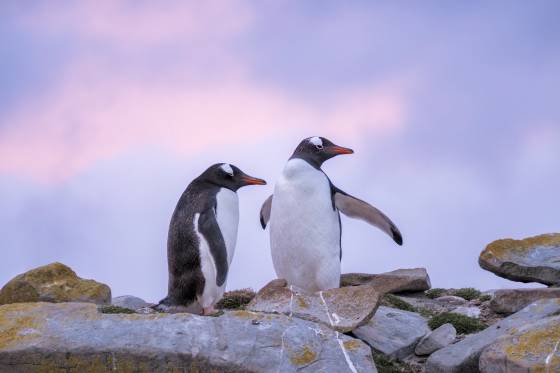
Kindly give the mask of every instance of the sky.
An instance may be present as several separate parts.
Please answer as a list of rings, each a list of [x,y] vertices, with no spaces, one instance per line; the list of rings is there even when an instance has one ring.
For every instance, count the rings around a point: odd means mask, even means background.
[[[155,302],[165,296],[167,284],[166,240],[169,221],[177,200],[190,181],[215,162],[227,162],[269,182],[267,186],[240,189],[240,221],[237,248],[228,279],[228,288],[259,288],[275,277],[271,259],[268,232],[261,230],[257,214],[296,145],[306,136],[323,136],[340,145],[353,148],[356,153],[327,161],[323,168],[336,186],[380,208],[397,224],[405,240],[400,248],[386,235],[360,221],[342,217],[343,272],[379,273],[400,268],[426,267],[435,287],[474,287],[485,289],[522,286],[479,269],[478,256],[487,244],[499,238],[520,238],[558,231],[560,220],[560,104],[560,4],[556,1],[441,2],[370,1],[160,1],[2,1],[0,13],[0,285],[27,269],[57,261],[70,265],[82,278],[92,278],[110,285],[114,296],[132,294]]]

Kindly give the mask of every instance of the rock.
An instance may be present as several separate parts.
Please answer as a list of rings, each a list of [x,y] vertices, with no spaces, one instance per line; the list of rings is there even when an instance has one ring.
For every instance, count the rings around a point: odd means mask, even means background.
[[[415,349],[415,354],[421,356],[430,354],[436,351],[449,345],[454,342],[457,334],[455,329],[452,324],[447,323],[442,325],[430,333],[423,337],[417,345]]]
[[[369,284],[373,286],[380,292],[390,293],[424,291],[430,289],[431,285],[430,279],[425,268],[415,268],[411,269],[400,269],[380,274],[370,274],[352,273],[342,274],[341,279],[341,287],[363,285]]]
[[[504,289],[495,291],[494,296],[490,303],[490,308],[495,312],[508,314],[516,312],[533,302],[540,299],[556,298],[560,298],[560,288],[537,288],[533,289]]]
[[[480,370],[484,373],[519,372],[560,372],[560,316],[551,317],[529,324],[510,334],[502,337],[484,350],[480,358],[479,365]]]
[[[221,317],[205,317],[189,314],[100,314],[95,305],[83,303],[29,303],[0,306],[0,372],[57,372],[61,371],[84,372],[170,372],[196,371],[243,372],[313,372],[317,371],[334,372],[376,372],[369,347],[361,341],[336,332],[326,327],[306,321],[281,315],[260,314],[244,311],[226,311]]]
[[[413,353],[416,345],[420,339],[430,332],[426,319],[416,313],[382,306],[380,306],[372,319],[365,325],[358,328],[353,331],[354,335],[369,344],[373,349],[386,355],[393,359],[401,360]]]
[[[111,304],[117,306],[133,310],[137,310],[148,306],[149,308],[150,304],[140,298],[134,296],[128,295],[123,295],[125,296],[120,296],[113,298]]]
[[[465,304],[468,302],[465,299],[457,296],[449,295],[445,295],[447,296],[442,296],[435,299],[436,301],[450,305],[456,306],[460,306]]]
[[[440,373],[476,372],[478,368],[478,362],[480,355],[484,349],[495,341],[500,337],[507,334],[528,323],[536,321],[560,312],[560,300],[547,299],[538,301],[530,305],[518,312],[502,320],[482,331],[475,334],[471,334],[461,341],[437,351],[430,356],[426,363],[426,373]]]
[[[307,320],[324,324],[342,333],[350,332],[357,327],[368,322],[375,312],[380,302],[381,295],[373,286],[365,285],[331,289],[311,294],[307,294],[298,289],[286,287],[286,280],[273,280],[257,293],[254,299],[247,305],[246,309],[254,312],[278,313],[288,315]]]
[[[506,239],[495,241],[488,245],[481,253],[479,259],[479,264],[482,268],[494,273],[497,275],[511,280],[523,282],[537,282],[548,285],[560,284],[560,234],[547,234],[519,240]]]
[[[480,317],[481,311],[478,307],[472,306],[462,306],[454,309],[450,311],[450,312],[467,316],[469,317],[478,318]]]
[[[42,301],[51,302],[89,302],[99,304],[109,304],[111,301],[111,289],[106,285],[92,280],[88,280],[78,277],[74,271],[66,265],[59,263],[53,263],[29,271],[22,274],[18,275],[7,283],[0,291],[0,305],[4,304],[28,302],[38,302]]]

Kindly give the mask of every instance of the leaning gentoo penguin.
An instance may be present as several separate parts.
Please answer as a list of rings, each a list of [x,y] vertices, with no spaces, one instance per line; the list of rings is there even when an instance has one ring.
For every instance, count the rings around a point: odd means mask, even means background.
[[[323,162],[337,155],[354,153],[351,149],[340,147],[322,137],[312,137],[303,140],[297,147],[285,167],[275,186],[274,193],[264,203],[261,209],[261,223],[264,229],[270,219],[270,240],[273,263],[277,276],[287,280],[289,285],[293,285],[310,292],[339,287],[341,266],[341,225],[339,211],[350,217],[361,219],[379,228],[392,237],[397,244],[402,245],[402,236],[393,222],[375,207],[344,192],[335,186],[321,169]]]
[[[167,246],[169,279],[167,297],[159,303],[168,306],[187,306],[197,301],[203,309],[203,314],[207,315],[215,313],[214,306],[223,296],[228,272],[234,253],[237,236],[239,212],[237,190],[245,185],[266,185],[264,180],[248,176],[235,166],[225,163],[213,165],[190,183],[180,198],[172,216],[169,228]]]

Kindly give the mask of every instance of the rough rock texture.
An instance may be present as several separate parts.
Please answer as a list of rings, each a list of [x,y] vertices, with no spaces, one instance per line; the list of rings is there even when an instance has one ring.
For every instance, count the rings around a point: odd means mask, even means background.
[[[332,289],[310,294],[306,294],[295,288],[286,287],[286,280],[273,280],[257,293],[256,297],[250,302],[246,309],[254,312],[279,313],[315,322],[320,322],[340,332],[346,333],[368,322],[376,311],[382,295],[373,286],[366,285]]]
[[[514,330],[508,335],[501,337],[494,343],[484,350],[480,358],[479,366],[482,373],[537,372],[560,372],[560,316],[554,316],[527,325],[516,331]]]
[[[117,306],[133,310],[137,310],[146,307],[150,306],[150,304],[140,298],[134,296],[128,295],[123,295],[125,296],[120,296],[113,298],[111,304]]]
[[[424,291],[431,288],[431,281],[425,268],[415,268],[411,269],[400,269],[380,274],[370,274],[352,273],[342,274],[341,279],[341,287],[350,286],[364,285],[368,284],[374,286],[378,291],[388,293],[395,293],[407,291],[413,292],[418,291]]]
[[[415,349],[415,354],[420,356],[424,355],[428,355],[436,351],[449,345],[455,341],[456,335],[456,330],[452,324],[447,323],[442,325],[430,333],[423,337],[417,345]]]
[[[540,320],[546,317],[554,315],[560,312],[560,300],[554,299],[548,299],[535,302],[522,310],[504,319],[482,331],[468,336],[462,341],[437,351],[430,356],[426,364],[426,373],[445,372],[443,373],[472,372],[476,372],[478,368],[478,362],[480,355],[485,348],[494,342],[500,337],[513,331],[528,323]]]
[[[362,342],[320,325],[282,315],[257,314],[245,311],[229,311],[219,317],[203,317],[190,314],[156,314],[150,315],[128,314],[100,314],[94,304],[78,303],[29,303],[0,306],[0,372],[7,372],[151,372],[215,371],[224,372],[313,372],[317,371],[334,372],[376,372],[369,347]]]
[[[482,268],[492,272],[499,276],[515,281],[526,282],[537,282],[549,285],[560,284],[560,234],[547,234],[519,240],[506,239],[495,241],[488,245],[481,253],[479,259],[479,263]]]
[[[450,312],[463,315],[470,317],[477,318],[479,318],[481,314],[481,309],[475,306],[460,306],[450,311]]]
[[[107,285],[91,280],[81,279],[71,268],[60,263],[53,263],[29,271],[19,275],[8,282],[0,291],[0,305],[5,304],[25,302],[38,302],[42,301],[51,302],[88,302],[100,304],[109,304],[111,301],[111,290]]]
[[[392,358],[401,360],[414,352],[415,347],[419,340],[430,332],[426,319],[416,313],[382,306],[377,311],[372,319],[365,325],[358,328],[353,331],[354,335],[366,342],[377,351],[382,353]]]
[[[540,299],[556,298],[560,298],[560,288],[537,288],[533,289],[504,289],[495,291],[494,296],[490,303],[490,307],[494,312],[507,314],[516,312],[533,302]]]
[[[457,296],[449,295],[445,295],[447,296],[442,296],[435,299],[437,301],[443,304],[445,304],[459,306],[466,304],[468,301],[463,298]]]

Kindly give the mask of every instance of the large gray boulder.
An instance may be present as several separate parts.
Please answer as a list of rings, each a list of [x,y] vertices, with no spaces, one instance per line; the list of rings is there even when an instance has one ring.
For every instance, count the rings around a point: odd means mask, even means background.
[[[536,288],[534,289],[503,289],[495,291],[494,296],[490,303],[490,307],[494,312],[507,314],[514,313],[531,303],[540,299],[560,298],[560,288]]]
[[[185,371],[254,372],[376,372],[369,347],[361,341],[339,333],[321,325],[282,315],[259,314],[245,311],[228,311],[220,317],[205,317],[189,314],[101,314],[95,305],[82,303],[23,303],[0,306],[0,372],[56,372],[60,371],[85,372],[181,372]]]
[[[414,268],[412,269],[401,269],[379,274],[374,274],[352,273],[342,274],[341,279],[341,287],[363,285],[371,285],[380,292],[389,293],[426,291],[431,288],[431,281],[425,268]]]
[[[560,310],[560,301],[555,299],[539,300],[518,312],[502,320],[482,331],[468,336],[463,340],[433,353],[426,362],[426,373],[456,373],[461,372],[468,373],[477,371],[479,363],[479,358],[483,350],[498,339],[500,337],[513,332],[524,325],[557,314]]]
[[[273,280],[257,293],[254,299],[245,308],[250,311],[282,314],[324,324],[337,331],[344,333],[352,331],[357,327],[366,323],[370,320],[379,305],[381,294],[372,286],[366,285],[331,289],[314,293],[306,293],[294,287],[287,287],[285,280]]]
[[[482,373],[490,373],[529,372],[560,372],[560,316],[551,317],[526,325],[508,335],[503,336],[484,350],[480,358],[479,366]]]
[[[421,356],[425,355],[429,355],[434,352],[449,345],[455,341],[456,335],[456,331],[455,327],[451,324],[447,323],[442,325],[425,336],[420,340],[415,349],[415,354]]]
[[[366,342],[377,351],[382,353],[393,359],[397,359],[401,360],[413,353],[417,343],[426,335],[430,332],[426,319],[416,313],[401,310],[383,306],[380,306],[372,319],[365,325],[358,328],[353,331],[354,335]]]
[[[27,272],[18,275],[8,282],[0,291],[0,305],[4,304],[30,302],[89,302],[99,304],[109,304],[111,301],[111,289],[107,285],[91,280],[81,278],[69,267],[61,263],[56,262],[44,266],[38,267]]]
[[[560,284],[560,244],[560,234],[546,234],[521,240],[505,239],[495,241],[488,245],[482,252],[479,257],[479,264],[482,268],[492,272],[501,277],[516,281],[525,282],[537,282],[548,285]]]

